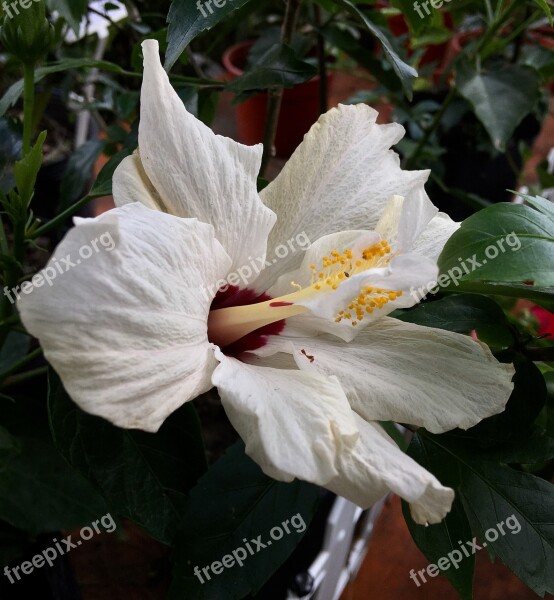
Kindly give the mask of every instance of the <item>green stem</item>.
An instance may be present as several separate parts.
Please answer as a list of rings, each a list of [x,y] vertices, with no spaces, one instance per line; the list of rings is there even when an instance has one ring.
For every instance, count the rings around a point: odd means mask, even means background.
[[[520,3],[514,1],[498,18],[495,23],[492,24],[483,37],[476,48],[474,57],[480,55],[483,49],[488,45],[491,40],[495,38],[498,32],[513,13],[520,7]]]
[[[100,196],[90,195],[86,195],[81,199],[51,220],[35,230],[34,230],[30,239],[35,239],[49,232],[66,221],[66,219],[74,215],[79,209],[83,207],[94,198]]]
[[[275,155],[275,142],[284,91],[284,88],[270,88],[268,91],[268,105],[263,143],[264,149],[260,173],[261,178],[265,176],[270,159]],[[290,45],[294,33],[300,10],[302,0],[287,0],[286,10],[281,33],[281,44]]]
[[[328,109],[328,84],[327,75],[326,52],[325,38],[321,32],[321,24],[322,18],[320,6],[314,5],[314,13],[316,25],[318,29],[317,34],[317,44],[318,66],[320,81],[320,114],[326,113]]]
[[[30,64],[24,64],[24,98],[23,149],[22,153],[24,158],[30,150],[33,132],[33,123],[35,92],[35,74],[34,65]]]
[[[38,347],[33,351],[4,371],[0,375],[0,381],[4,381],[8,376],[13,374],[20,370],[24,366],[28,364],[37,358],[42,355],[42,348]]]
[[[430,126],[426,129],[424,134],[414,152],[406,162],[406,169],[412,168],[415,164],[420,155],[429,141],[432,135],[439,126],[446,111],[454,99],[456,94],[456,87],[453,85],[443,103],[440,110],[436,114]]]
[[[40,367],[29,371],[9,377],[4,383],[4,387],[6,387],[17,384],[22,382],[48,373],[48,367]]]

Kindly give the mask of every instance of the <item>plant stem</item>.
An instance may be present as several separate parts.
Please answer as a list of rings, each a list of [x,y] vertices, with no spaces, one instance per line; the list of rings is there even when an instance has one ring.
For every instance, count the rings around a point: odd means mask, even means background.
[[[325,39],[320,30],[322,18],[321,17],[321,10],[319,6],[315,5],[314,8],[315,21],[318,28],[317,36],[318,54],[318,66],[320,81],[320,114],[324,114],[328,109],[328,88],[327,71],[326,56]]]
[[[31,239],[35,239],[47,233],[61,224],[68,218],[75,214],[80,209],[97,196],[91,195],[86,195],[81,199],[51,220],[40,227],[33,232]]]
[[[23,135],[23,148],[22,153],[24,158],[27,155],[31,147],[31,143],[33,131],[34,102],[35,98],[35,73],[33,64],[24,64],[24,102]]]
[[[17,384],[22,382],[48,373],[48,367],[40,367],[23,373],[8,377],[4,383],[4,387],[6,387]]]
[[[10,367],[1,373],[0,374],[0,381],[4,381],[8,376],[20,370],[20,368],[26,365],[42,355],[42,348],[39,347],[34,350]]]
[[[475,57],[481,54],[482,50],[485,49],[488,44],[497,34],[497,33],[515,10],[521,6],[519,2],[514,1],[512,4],[508,6],[504,13],[497,17],[496,22],[492,24],[480,41],[475,52]]]
[[[261,178],[265,176],[270,159],[275,155],[275,141],[280,113],[284,92],[284,88],[270,88],[268,91],[268,104],[266,120],[263,143],[264,149],[260,173]],[[290,45],[295,29],[302,1],[303,0],[287,0],[286,10],[281,33],[281,43]]]
[[[446,111],[454,99],[456,94],[456,88],[453,84],[440,109],[436,114],[430,126],[426,129],[424,134],[411,157],[407,160],[405,165],[408,170],[414,165],[427,144],[431,136],[438,127],[439,126]]]

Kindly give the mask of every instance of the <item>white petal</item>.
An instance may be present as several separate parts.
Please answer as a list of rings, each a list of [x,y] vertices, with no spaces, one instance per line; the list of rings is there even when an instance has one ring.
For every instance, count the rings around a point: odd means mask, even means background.
[[[425,194],[423,187],[429,175],[428,171],[402,171],[398,156],[390,148],[404,136],[404,128],[398,124],[376,125],[377,112],[363,104],[352,106],[340,105],[322,116],[309,132],[277,178],[261,194],[263,202],[278,215],[278,221],[270,236],[269,249],[285,243],[304,231],[312,242],[325,235],[347,230],[373,230],[383,213],[388,199],[394,195],[404,196],[409,204],[420,194]],[[279,261],[260,276],[257,287],[266,289],[281,274],[294,269],[300,258],[292,252],[287,258]]]
[[[405,253],[412,251],[415,242],[426,228],[438,212],[437,208],[432,204],[423,189],[415,191],[411,202],[406,202],[402,196],[392,196],[389,200],[382,216],[375,230],[398,252]]]
[[[422,256],[407,254],[394,257],[386,268],[377,268],[353,275],[342,281],[336,290],[324,287],[321,291],[294,303],[310,308],[310,313],[287,319],[287,335],[307,335],[323,332],[335,335],[346,341],[354,339],[359,332],[373,321],[381,318],[397,309],[413,307],[422,297],[416,293],[418,289],[432,287],[438,275],[438,269],[434,261]],[[379,233],[368,231],[347,231],[322,237],[309,247],[305,253],[300,266],[296,271],[281,276],[268,292],[271,297],[276,298],[295,291],[292,282],[305,288],[311,285],[312,277],[311,265],[320,266],[322,257],[328,256],[333,249],[341,252],[346,249],[353,249],[354,254],[380,241]],[[360,293],[361,287],[371,286],[392,291],[401,291],[403,295],[370,314],[366,314],[363,321],[354,327],[349,321],[334,322],[340,310],[347,310],[350,303]],[[412,289],[417,290],[412,295]]]
[[[189,113],[172,87],[160,61],[157,40],[148,40],[143,43],[144,61],[144,76],[141,100],[141,120],[139,130],[140,157],[146,174],[162,199],[167,212],[182,217],[194,217],[214,226],[217,237],[233,261],[231,271],[265,257],[268,234],[275,222],[275,214],[262,203],[257,193],[257,177],[261,162],[262,146],[249,147],[239,144],[228,138],[216,135],[204,124]]]
[[[436,478],[400,450],[395,443],[378,424],[366,422],[357,415],[357,424],[360,431],[360,437],[354,448],[341,454],[339,465],[340,475],[328,484],[327,488],[364,508],[368,508],[389,492],[394,492],[409,503],[412,516],[418,524],[434,524],[439,522],[449,513],[454,497],[454,491],[442,486]]]
[[[211,375],[217,363],[207,336],[207,316],[215,291],[209,287],[227,272],[231,261],[214,236],[213,228],[194,219],[182,219],[148,209],[139,204],[132,204],[110,211],[95,219],[80,219],[57,248],[43,275],[55,273],[67,255],[77,265],[53,277],[51,283],[34,289],[17,303],[27,330],[40,340],[46,357],[59,374],[70,396],[85,411],[106,418],[118,426],[156,431],[168,415],[184,403],[211,388]],[[80,253],[85,246],[90,248],[94,239],[98,248],[86,261]],[[102,241],[112,239],[115,245],[111,251]]]
[[[276,368],[261,367],[245,364],[216,350],[216,356],[221,363],[214,372],[212,382],[218,389],[225,410],[231,422],[246,444],[246,451],[260,466],[267,475],[278,480],[287,481],[297,478],[323,485],[338,474],[336,467],[338,447],[350,448],[357,441],[358,433],[354,417],[343,391],[336,378]]]
[[[337,376],[354,410],[368,420],[390,420],[424,427],[436,434],[458,427],[468,429],[483,419],[503,411],[513,388],[511,381],[514,371],[513,366],[500,363],[494,358],[488,347],[468,336],[437,329],[418,326],[387,317],[372,324],[357,336],[353,342],[346,344],[331,337],[301,338],[275,336],[255,354],[266,355],[277,352],[293,352],[298,366],[305,371]],[[306,354],[315,358],[311,363]]]
[[[440,213],[434,217],[422,233],[414,242],[412,250],[416,254],[425,256],[435,261],[437,261],[447,241],[460,226],[460,224],[453,221],[446,213]]]
[[[113,177],[113,192],[115,204],[119,207],[131,203],[139,202],[151,209],[167,212],[163,202],[145,172],[138,151],[125,158],[120,164],[116,170]]]

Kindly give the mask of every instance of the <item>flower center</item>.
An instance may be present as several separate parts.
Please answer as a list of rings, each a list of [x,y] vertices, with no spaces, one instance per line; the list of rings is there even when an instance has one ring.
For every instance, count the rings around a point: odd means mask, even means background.
[[[260,295],[258,303],[222,308],[217,308],[218,304],[214,303],[208,319],[208,333],[210,341],[221,347],[225,347],[258,330],[274,323],[310,312],[308,305],[312,299],[323,294],[332,295],[338,290],[346,286],[352,287],[352,292],[344,306],[333,318],[338,324],[344,320],[355,326],[366,317],[402,295],[402,291],[395,291],[364,285],[356,287],[348,285],[355,282],[354,277],[374,269],[379,269],[388,265],[392,257],[390,246],[385,240],[357,252],[348,249],[341,252],[333,250],[321,259],[321,266],[318,270],[315,264],[310,265],[311,281],[304,286],[291,282],[296,291],[274,299]]]

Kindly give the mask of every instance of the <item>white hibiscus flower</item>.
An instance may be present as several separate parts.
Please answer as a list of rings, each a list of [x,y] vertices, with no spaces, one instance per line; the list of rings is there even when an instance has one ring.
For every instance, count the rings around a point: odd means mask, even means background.
[[[117,242],[113,252],[99,251],[52,283],[22,297],[19,306],[24,324],[41,342],[46,357],[60,375],[69,394],[81,408],[123,427],[156,431],[170,413],[216,385],[228,417],[245,442],[247,452],[270,477],[287,482],[297,478],[319,484],[367,508],[390,490],[407,500],[417,523],[437,523],[448,513],[455,493],[401,452],[377,421],[392,420],[424,427],[433,432],[472,427],[482,419],[502,411],[511,392],[513,368],[496,362],[488,348],[467,336],[400,322],[385,315],[417,303],[409,289],[426,285],[437,277],[436,259],[457,225],[432,205],[423,188],[429,172],[404,172],[391,148],[404,134],[399,124],[377,125],[375,111],[364,105],[338,107],[319,119],[279,176],[259,196],[255,186],[263,148],[245,146],[215,134],[186,111],[160,64],[157,41],[144,43],[145,64],[138,152],[124,161],[113,178],[117,208],[95,219],[77,219],[51,260],[77,256],[80,248],[106,232]],[[301,234],[314,241],[304,253],[295,252],[269,266],[243,286],[218,293],[218,283],[245,266],[274,255],[274,248]]]

